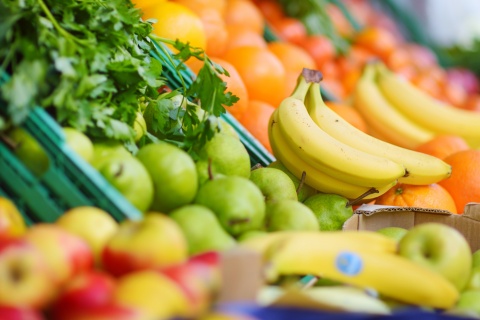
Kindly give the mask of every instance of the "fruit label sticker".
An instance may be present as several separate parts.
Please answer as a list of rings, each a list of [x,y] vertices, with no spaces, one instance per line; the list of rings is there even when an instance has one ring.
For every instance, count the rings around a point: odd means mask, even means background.
[[[336,258],[335,263],[337,269],[342,273],[350,276],[354,276],[361,272],[363,266],[363,262],[361,257],[357,254],[352,252],[340,252]]]

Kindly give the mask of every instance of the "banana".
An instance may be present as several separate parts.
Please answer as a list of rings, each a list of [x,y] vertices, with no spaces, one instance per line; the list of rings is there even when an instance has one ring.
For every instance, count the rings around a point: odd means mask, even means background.
[[[388,101],[402,113],[412,121],[418,125],[437,133],[452,134],[462,136],[473,147],[480,146],[480,113],[472,111],[461,109],[437,100],[389,70],[383,64],[379,64],[377,82],[381,91]]]
[[[346,144],[368,153],[382,157],[384,157],[401,164],[406,168],[407,176],[398,178],[398,182],[417,185],[425,185],[438,182],[450,176],[452,167],[440,159],[436,157],[397,146],[383,141],[373,137],[356,128],[339,116],[326,105],[323,100],[320,91],[320,83],[313,83],[310,88],[305,104],[314,122],[324,131],[336,139]]]
[[[276,109],[278,113],[277,117],[279,127],[286,141],[298,156],[315,168],[342,181],[361,186],[370,187],[376,187],[383,186],[405,175],[405,169],[402,165],[383,157],[376,156],[356,149],[337,140],[318,127],[309,115],[304,103],[304,100],[310,86],[304,77],[300,77],[297,86],[292,95],[284,99]]]
[[[376,132],[387,141],[401,147],[409,149],[414,149],[421,144],[432,139],[436,133],[414,123],[388,102],[379,89],[375,81],[377,62],[373,63],[368,63],[363,71],[362,75],[357,83],[353,96],[354,106],[362,115],[368,124],[372,131]]]
[[[351,200],[356,199],[368,192],[371,191],[372,187],[357,186],[337,179],[323,172],[307,163],[296,154],[285,141],[281,131],[279,129],[278,124],[275,120],[277,113],[276,109],[270,119],[268,128],[269,138],[274,156],[283,163],[288,170],[294,174],[297,178],[301,179],[303,172],[305,172],[305,183],[319,191],[325,193],[334,193],[345,197]],[[368,200],[376,198],[384,193],[397,184],[397,180],[393,180],[380,187],[376,187],[371,194],[364,196],[362,200]]]
[[[323,247],[332,245],[342,249],[369,251],[387,253],[395,253],[397,250],[397,242],[393,239],[376,232],[364,230],[360,231],[347,230],[343,231],[281,231],[273,232],[257,237],[247,239],[239,243],[240,246],[259,252],[264,258],[268,258],[273,249],[277,249],[284,243],[292,242],[295,246],[307,248],[313,252],[321,252]],[[318,244],[313,246],[311,244]]]
[[[291,237],[286,241],[281,241],[269,249],[267,277],[272,280],[281,275],[313,275],[327,278],[362,288],[370,288],[387,297],[411,304],[444,309],[448,309],[454,306],[459,296],[458,290],[445,277],[434,271],[396,254],[367,250],[362,250],[354,246],[347,247],[336,242],[295,241],[295,237]]]

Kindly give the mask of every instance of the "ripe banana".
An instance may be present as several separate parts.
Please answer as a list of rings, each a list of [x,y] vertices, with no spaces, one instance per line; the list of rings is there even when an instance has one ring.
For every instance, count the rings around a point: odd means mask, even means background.
[[[269,138],[273,153],[278,160],[283,163],[288,170],[294,174],[297,178],[301,179],[303,172],[305,172],[305,183],[319,191],[325,193],[332,193],[340,195],[350,199],[356,199],[372,189],[368,187],[354,185],[337,179],[312,166],[297,155],[285,141],[285,139],[276,122],[277,110],[275,110],[270,120],[268,128]],[[365,196],[362,200],[374,199],[388,191],[392,187],[397,184],[397,180],[393,180],[382,186],[375,188],[377,192]]]
[[[381,91],[388,101],[402,113],[418,125],[437,133],[455,134],[461,136],[474,147],[480,146],[480,113],[461,109],[437,100],[389,70],[385,66],[380,64],[377,79],[378,85]]]
[[[314,83],[310,87],[305,104],[314,122],[327,133],[336,139],[346,144],[377,156],[384,157],[403,165],[407,172],[407,176],[398,178],[398,182],[417,185],[425,185],[438,182],[450,176],[451,172],[451,166],[438,158],[391,144],[371,136],[356,128],[339,116],[326,105],[323,100],[320,91],[320,83]]]
[[[436,133],[414,123],[388,102],[375,83],[377,62],[374,63],[368,63],[363,71],[362,75],[357,83],[354,93],[354,106],[362,115],[373,132],[378,132],[379,138],[383,137],[387,141],[403,148],[414,149],[421,144],[432,139]]]
[[[281,231],[273,232],[257,237],[247,239],[239,243],[239,245],[258,252],[265,258],[269,257],[273,249],[277,249],[284,243],[291,243],[295,246],[308,248],[314,254],[322,251],[324,247],[333,245],[338,248],[344,250],[357,250],[378,252],[394,254],[397,250],[397,242],[391,238],[377,232],[364,230],[360,231],[346,230],[344,231]]]
[[[294,241],[294,236],[285,241],[281,241],[270,248],[267,260],[271,269],[266,272],[273,278],[280,275],[314,275],[327,278],[363,288],[371,288],[383,295],[404,302],[416,305],[445,309],[453,307],[459,296],[458,290],[442,275],[396,254],[367,250],[362,250],[357,247],[340,245],[335,242]]]
[[[300,77],[297,86],[292,95],[284,99],[277,108],[278,125],[287,143],[298,156],[315,168],[342,181],[360,186],[375,187],[383,186],[405,175],[405,169],[402,165],[383,157],[376,156],[362,151],[342,143],[325,132],[314,123],[305,106],[304,100],[310,86],[304,77]]]

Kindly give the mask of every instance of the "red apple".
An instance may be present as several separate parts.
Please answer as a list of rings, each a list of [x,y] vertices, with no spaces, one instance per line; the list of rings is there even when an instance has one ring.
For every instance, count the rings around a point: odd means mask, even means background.
[[[53,299],[56,289],[51,283],[49,277],[49,270],[39,250],[23,238],[4,240],[0,243],[0,305],[27,308],[43,308]]]
[[[110,303],[115,287],[116,280],[110,275],[101,271],[88,271],[74,276],[70,281],[68,281],[51,309],[52,317],[54,319],[70,319],[81,310],[91,308],[95,308],[108,305]]]
[[[157,213],[147,213],[143,220],[138,221],[126,220],[121,223],[117,232],[109,239],[104,248],[102,255],[102,265],[105,270],[116,276],[120,276],[135,271],[154,268],[160,268],[178,264],[184,262],[188,256],[188,249],[186,240],[180,228],[173,219],[165,215]]]
[[[110,304],[93,307],[89,307],[71,310],[64,318],[52,318],[55,319],[82,320],[139,320],[152,319],[147,317],[145,313],[135,309],[110,303]]]
[[[91,269],[93,266],[93,254],[91,249],[85,241],[79,237],[74,235],[54,224],[41,223],[33,226],[29,229],[25,235],[27,240],[40,250],[45,259],[47,264],[51,271],[52,277],[55,283],[59,284],[63,284],[75,274]]]
[[[18,308],[14,307],[0,306],[0,319],[5,320],[43,320],[45,319],[41,313],[36,310],[25,308]]]

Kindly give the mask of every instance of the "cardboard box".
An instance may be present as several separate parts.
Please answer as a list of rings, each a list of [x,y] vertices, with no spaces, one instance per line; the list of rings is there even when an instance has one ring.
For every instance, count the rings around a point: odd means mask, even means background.
[[[451,212],[439,210],[414,207],[402,207],[378,205],[371,205],[365,204],[359,207],[351,218],[344,223],[343,230],[368,230],[375,231],[381,228],[394,226],[409,229],[414,226],[422,223],[431,222],[436,222],[445,224],[453,227],[462,233],[466,238],[473,252],[480,249],[480,203],[470,203],[466,206],[463,214],[452,214]]]

